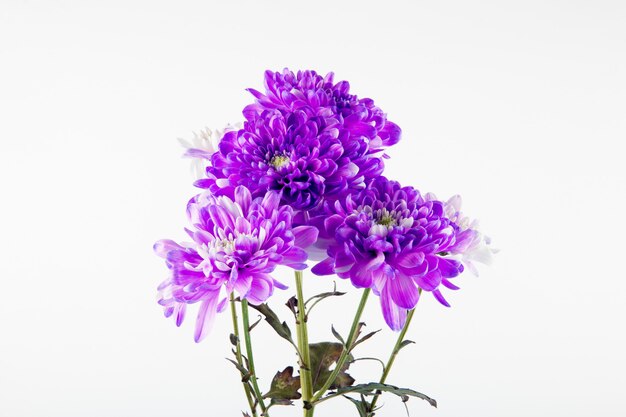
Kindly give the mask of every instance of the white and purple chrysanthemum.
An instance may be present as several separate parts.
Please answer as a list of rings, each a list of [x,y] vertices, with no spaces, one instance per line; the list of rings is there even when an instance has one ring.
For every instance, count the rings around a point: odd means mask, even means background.
[[[155,252],[165,260],[171,274],[159,287],[159,301],[167,317],[174,315],[178,326],[182,323],[187,304],[200,303],[194,338],[198,342],[206,336],[217,313],[225,308],[229,295],[234,292],[254,305],[261,303],[271,296],[275,287],[282,289],[287,288],[270,275],[279,264],[299,270],[306,269],[307,254],[304,249],[317,239],[317,230],[309,226],[292,227],[293,208],[280,205],[280,193],[271,191],[260,197],[254,199],[247,188],[240,186],[233,189],[233,195],[216,197],[209,194],[200,194],[189,202],[188,213],[193,228],[187,231],[194,242],[181,244],[168,240],[161,240],[155,244]]]
[[[452,221],[456,228],[456,242],[449,250],[449,255],[460,260],[474,275],[478,276],[478,271],[474,263],[477,262],[487,265],[491,264],[493,260],[493,254],[497,253],[497,249],[491,248],[491,239],[483,234],[479,230],[479,225],[477,220],[472,220],[461,212],[462,198],[458,194],[448,199],[444,204],[446,217]],[[437,200],[436,195],[429,193],[424,197],[429,200]]]
[[[401,187],[399,183],[380,177],[369,183],[367,189],[326,206],[326,216],[319,216],[312,221],[320,230],[321,241],[328,245],[327,258],[313,267],[312,272],[318,275],[336,274],[343,278],[349,278],[354,286],[361,288],[370,288],[380,297],[383,314],[388,325],[394,330],[400,330],[405,323],[407,311],[415,307],[419,298],[420,290],[431,292],[440,303],[449,306],[440,291],[440,285],[453,289],[459,289],[448,280],[463,272],[463,264],[449,255],[453,251],[462,252],[473,239],[471,228],[462,231],[446,214],[444,202],[423,198],[417,190],[411,187]]]
[[[381,175],[384,167],[382,150],[400,140],[400,130],[398,126],[386,120],[385,114],[368,99],[361,99],[349,94],[348,82],[332,83],[332,73],[323,78],[312,71],[299,72],[297,76],[287,70],[282,73],[266,72],[266,95],[250,89],[257,101],[244,110],[245,121],[242,129],[227,133],[220,142],[219,151],[213,154],[205,179],[197,181],[196,185],[211,190],[214,194],[227,193],[238,185],[246,185],[255,196],[270,190],[280,191],[285,205],[291,205],[294,209],[307,211],[320,207],[324,200],[333,200],[343,195],[363,189],[368,181]]]
[[[200,179],[204,177],[205,172],[212,155],[218,150],[219,142],[226,132],[237,130],[241,128],[240,124],[234,125],[228,124],[223,130],[217,129],[213,130],[208,128],[203,129],[198,133],[193,133],[193,138],[189,141],[179,137],[179,142],[186,150],[183,156],[192,159],[192,171],[196,179]]]

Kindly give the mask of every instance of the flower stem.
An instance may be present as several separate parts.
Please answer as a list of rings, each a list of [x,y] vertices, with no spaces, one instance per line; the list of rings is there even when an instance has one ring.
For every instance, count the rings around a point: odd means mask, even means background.
[[[354,317],[351,329],[347,339],[346,344],[341,354],[333,371],[324,384],[311,400],[312,405],[321,398],[333,383],[338,375],[341,371],[358,336],[357,332],[362,314],[371,290],[367,287],[363,292],[357,311]]]
[[[399,352],[405,336],[410,325],[412,319],[415,312],[415,308],[408,312],[406,321],[397,339],[396,343],[388,360],[384,368],[383,373],[378,383],[384,384]],[[370,408],[373,411],[381,392],[377,392],[374,396],[371,403]],[[421,288],[420,291],[421,294]]]
[[[242,298],[241,302],[242,308],[243,330],[245,341],[246,350],[250,374],[250,379],[256,397],[262,411],[262,416],[269,417],[263,398],[263,396],[258,386],[256,372],[254,362],[250,332],[248,309],[248,301]]]
[[[231,313],[233,325],[233,333],[236,339],[236,359],[239,366],[242,367],[244,366],[241,352],[241,345],[239,339],[239,330],[237,314],[235,300],[234,295],[232,292],[230,298],[231,309]],[[257,417],[256,408],[253,401],[251,392],[250,387],[248,383],[243,381],[244,376],[245,377],[244,373],[241,373],[243,386],[248,403],[253,417]]]
[[[302,400],[305,405],[309,403],[313,394],[311,370],[310,369],[310,352],[308,339],[308,335],[306,311],[303,290],[303,275],[302,271],[295,271],[296,290],[298,313],[296,322],[297,332],[298,348],[300,352],[300,380],[302,395]],[[305,406],[303,413],[304,417],[313,417],[313,409],[307,409]]]

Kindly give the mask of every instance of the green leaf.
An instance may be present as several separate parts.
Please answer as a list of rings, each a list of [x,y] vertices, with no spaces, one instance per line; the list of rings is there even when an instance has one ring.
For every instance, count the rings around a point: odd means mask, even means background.
[[[335,338],[336,338],[341,342],[344,347],[345,345],[345,341],[342,337],[336,330],[334,327],[334,326],[331,325],[331,331]]]
[[[340,296],[342,296],[346,294],[346,292],[340,292],[336,290],[336,283],[334,283],[334,286],[333,291],[320,293],[311,297],[304,303],[306,307],[311,302],[313,302],[311,306],[308,309],[309,314],[310,312],[316,304],[325,299],[329,297]]]
[[[276,405],[289,405],[292,399],[297,399],[301,398],[301,394],[297,391],[300,389],[300,379],[293,376],[293,367],[289,366],[281,372],[277,372],[271,383],[270,390],[267,394],[264,395],[265,398],[271,398]]]
[[[313,392],[319,390],[330,376],[332,372],[329,368],[334,364],[336,364],[344,348],[343,344],[330,342],[322,342],[309,345],[310,355],[310,366],[313,384]],[[333,389],[347,387],[353,384],[354,380],[350,375],[345,372],[348,368],[350,363],[353,359],[352,355],[348,355],[348,359],[329,388]]]
[[[265,319],[276,332],[279,336],[290,342],[293,346],[294,342],[291,336],[291,331],[289,327],[285,321],[281,322],[276,314],[267,304],[263,303],[264,304],[256,305],[248,304],[253,308],[260,312],[265,318]]]
[[[374,395],[378,391],[391,393],[397,395],[404,401],[408,400],[408,397],[415,397],[420,398],[428,402],[432,407],[437,407],[437,401],[419,392],[412,390],[413,389],[401,388],[387,384],[375,383],[368,383],[366,384],[362,384],[346,387],[341,387],[337,389],[335,393],[329,395],[319,400],[320,402],[327,399],[340,395],[344,395],[350,393],[359,393],[365,395]]]
[[[225,359],[230,362],[238,369],[241,374],[242,378],[242,382],[244,382],[244,383],[248,381],[251,375],[251,374],[248,369],[247,369],[233,360],[228,358]]]
[[[361,394],[361,400],[358,400],[348,396],[343,395],[345,396],[343,397],[349,400],[354,404],[358,411],[359,415],[359,417],[370,417],[371,415],[368,410],[369,410],[369,404]]]
[[[371,332],[367,334],[358,340],[352,345],[351,349],[353,349],[359,344],[367,340],[373,336],[377,333],[381,331],[380,328],[379,330]]]
[[[400,345],[399,344],[398,351],[399,351],[403,348],[409,345],[410,344],[415,344],[415,342],[407,339],[408,340],[403,340]]]
[[[294,296],[292,296],[287,302],[285,305],[288,307],[296,319],[297,319],[297,311],[298,301],[296,297]]]

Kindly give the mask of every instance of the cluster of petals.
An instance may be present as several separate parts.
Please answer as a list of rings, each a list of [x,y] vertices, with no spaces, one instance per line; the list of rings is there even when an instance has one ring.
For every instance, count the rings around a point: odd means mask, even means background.
[[[311,269],[316,276],[336,274],[359,288],[369,288],[379,297],[384,318],[391,329],[399,330],[404,326],[408,311],[416,306],[422,291],[430,292],[442,305],[449,306],[441,291],[443,287],[453,290],[459,289],[451,280],[467,268],[477,274],[474,262],[489,263],[494,252],[487,237],[479,232],[477,222],[469,220],[461,211],[461,197],[455,196],[445,202],[383,177],[385,149],[400,140],[401,131],[372,100],[351,94],[348,81],[335,82],[333,72],[323,76],[313,71],[292,72],[287,69],[280,72],[265,71],[265,91],[249,90],[255,101],[243,109],[244,122],[218,131],[204,130],[190,142],[181,140],[197,174],[195,185],[205,190],[189,202],[187,211],[192,226],[187,231],[192,241],[180,244],[170,240],[161,240],[155,244],[155,252],[165,260],[170,272],[168,277],[159,287],[159,300],[167,317],[175,316],[177,326],[183,322],[187,304],[200,303],[195,334],[196,342],[205,337],[216,314],[225,308],[229,296],[234,294],[254,304],[265,302],[276,288],[287,288],[271,276],[275,268],[281,264],[297,270],[305,269],[307,259],[322,260]]]
[[[449,254],[461,250],[473,239],[471,228],[464,232],[446,215],[444,202],[424,198],[415,188],[402,186],[397,182],[380,177],[369,183],[367,189],[336,202],[325,206],[325,214],[311,220],[321,231],[318,245],[327,245],[327,257],[312,268],[312,272],[318,275],[336,274],[342,278],[349,279],[355,287],[372,289],[375,294],[379,295],[383,314],[388,325],[395,330],[401,329],[405,323],[407,311],[416,306],[421,290],[431,292],[440,303],[450,306],[440,291],[441,285],[450,289],[459,289],[450,280],[463,272],[463,264]]]
[[[286,69],[282,72],[265,72],[266,93],[249,89],[256,101],[243,110],[245,120],[241,129],[226,133],[220,141],[218,151],[212,154],[210,166],[206,170],[206,177],[196,182],[197,186],[208,189],[214,194],[227,193],[239,184],[247,186],[255,197],[269,190],[280,191],[284,203],[297,210],[307,211],[319,208],[326,199],[332,201],[346,194],[362,190],[368,181],[381,175],[384,168],[384,148],[398,142],[401,132],[399,127],[386,119],[386,115],[368,98],[361,99],[349,93],[349,85],[345,80],[334,84],[332,72],[324,77],[313,71],[301,71],[296,74]]]
[[[168,277],[159,287],[159,303],[163,306],[166,317],[174,316],[178,326],[183,322],[187,304],[200,303],[196,324],[195,338],[197,342],[203,339],[209,331],[215,315],[226,307],[228,296],[234,293],[254,304],[262,303],[271,296],[275,288],[286,289],[284,285],[273,278],[271,274],[279,264],[298,270],[306,269],[307,254],[304,249],[316,240],[318,231],[310,226],[292,227],[293,209],[288,206],[280,205],[280,194],[275,192],[267,192],[264,197],[254,198],[246,187],[240,186],[234,189],[231,196],[214,196],[208,193],[198,195],[188,204],[188,214],[192,227],[186,230],[193,242],[179,244],[170,240],[161,240],[155,244],[155,252],[165,260],[170,272]]]

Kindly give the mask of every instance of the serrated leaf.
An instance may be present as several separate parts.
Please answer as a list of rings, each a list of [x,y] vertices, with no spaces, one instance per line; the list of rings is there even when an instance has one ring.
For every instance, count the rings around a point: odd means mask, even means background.
[[[271,399],[270,405],[276,405],[289,406],[294,405],[293,401],[289,400]],[[265,415],[267,414],[263,414],[261,415]]]
[[[275,330],[278,335],[288,341],[292,344],[294,344],[293,340],[291,336],[291,331],[289,327],[285,321],[281,322],[276,314],[267,304],[263,303],[264,304],[254,305],[250,304],[250,306],[260,312],[271,327]]]
[[[350,393],[359,393],[365,395],[374,395],[377,391],[393,393],[403,399],[410,397],[415,397],[420,398],[428,402],[432,407],[437,407],[437,402],[426,395],[411,389],[401,388],[387,384],[375,383],[369,383],[365,384],[361,384],[345,387],[338,388],[335,393],[329,395],[318,401],[320,401],[340,395],[344,395]]]
[[[301,398],[301,394],[297,391],[300,389],[300,379],[293,376],[293,367],[289,366],[282,371],[276,373],[271,383],[270,390],[267,394],[264,395],[265,398],[271,398],[273,402],[279,405],[286,405],[286,402],[291,403],[289,400]]]
[[[341,343],[327,342],[309,344],[310,356],[311,372],[314,392],[320,389],[324,383],[330,376],[332,372],[329,368],[334,364],[336,364],[344,348]],[[354,358],[350,355],[340,371],[335,380],[330,387],[332,389],[349,386],[353,384],[354,380],[350,375],[345,372],[348,368],[350,363]]]

